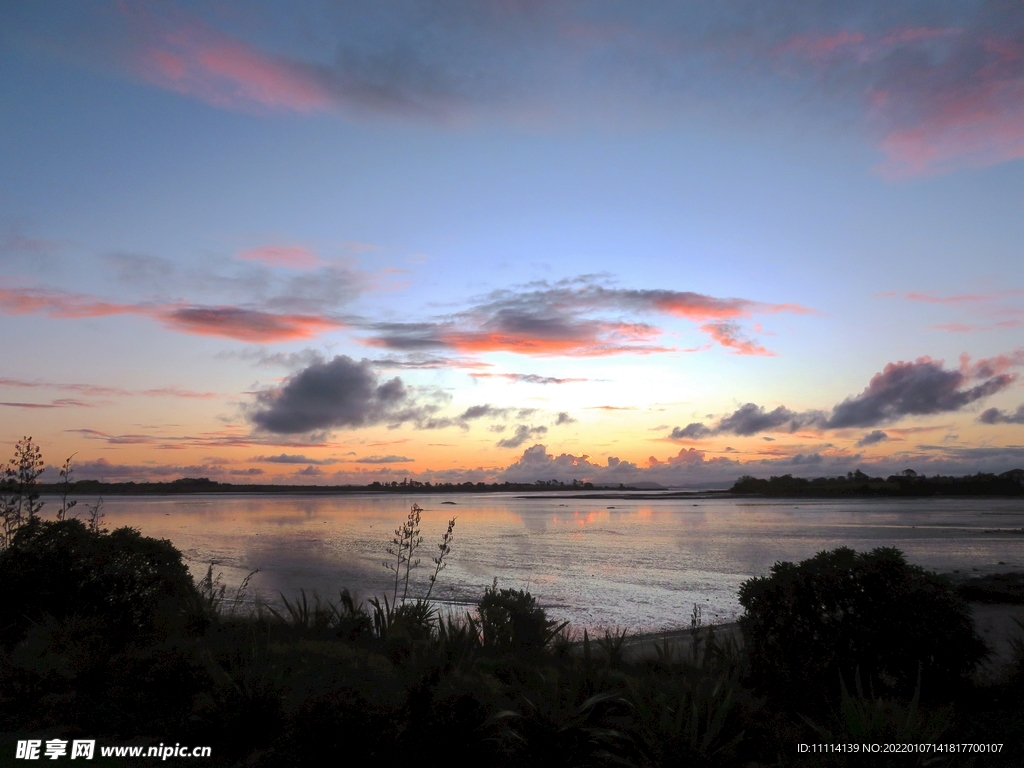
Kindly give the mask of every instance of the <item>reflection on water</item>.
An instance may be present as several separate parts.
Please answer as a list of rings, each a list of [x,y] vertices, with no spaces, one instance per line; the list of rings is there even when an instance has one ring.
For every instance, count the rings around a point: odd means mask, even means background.
[[[943,572],[1024,570],[1024,502],[1017,500],[889,500],[797,501],[714,499],[583,500],[492,495],[307,497],[257,495],[117,498],[105,501],[107,527],[134,526],[145,535],[169,539],[184,553],[197,578],[213,560],[230,588],[255,569],[261,569],[252,582],[264,598],[295,593],[301,588],[331,597],[344,586],[364,597],[388,593],[385,547],[414,501],[423,507],[421,567],[413,573],[418,595],[425,591],[430,561],[450,516],[458,517],[449,568],[443,572],[433,593],[454,604],[473,603],[496,576],[501,587],[527,588],[557,617],[580,627],[625,627],[643,631],[685,626],[694,602],[702,604],[705,617],[723,621],[737,617],[736,589],[748,577],[766,574],[775,560],[798,560],[843,544],[860,550],[896,545],[911,561]]]

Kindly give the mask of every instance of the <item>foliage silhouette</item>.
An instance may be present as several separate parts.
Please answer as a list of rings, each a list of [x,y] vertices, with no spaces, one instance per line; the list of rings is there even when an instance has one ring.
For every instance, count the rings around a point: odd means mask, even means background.
[[[44,467],[40,448],[28,436],[17,442],[13,459],[0,469],[0,526],[0,548],[10,546],[14,537],[21,528],[36,519],[43,506],[39,499],[37,480]]]
[[[948,580],[907,562],[899,549],[879,548],[863,554],[846,547],[821,553],[798,564],[779,562],[772,567],[770,576],[746,580],[739,589],[739,602],[747,610],[741,621],[754,684],[758,689],[791,698],[805,697],[808,690],[818,690],[821,682],[848,679],[859,669],[877,689],[908,696],[914,690],[920,665],[926,690],[943,691],[963,680],[986,655],[986,648],[974,629],[967,607]]]
[[[130,528],[120,528],[108,534],[92,531],[75,518],[54,522],[34,518],[20,528],[7,549],[0,553],[0,604],[4,605],[7,619],[0,631],[0,644],[10,647],[29,626],[50,617],[60,620],[75,614],[83,618],[102,617],[107,635],[135,638],[174,631],[188,626],[200,630],[204,619],[199,610],[199,595],[180,553],[169,541],[149,538]]]
[[[557,634],[567,626],[567,622],[560,625],[548,618],[543,608],[537,605],[536,600],[530,593],[523,590],[498,589],[496,578],[491,587],[487,588],[477,607],[483,647],[499,651],[530,655],[543,651]]]

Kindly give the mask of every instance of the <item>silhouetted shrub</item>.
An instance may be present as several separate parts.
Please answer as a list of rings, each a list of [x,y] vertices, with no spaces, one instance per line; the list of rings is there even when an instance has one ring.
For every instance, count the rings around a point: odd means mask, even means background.
[[[122,528],[109,533],[92,531],[75,518],[52,523],[34,519],[19,530],[8,548],[0,552],[0,603],[4,609],[4,619],[0,624],[0,643],[7,648],[16,643],[30,626],[43,624],[49,619],[61,621],[73,616],[101,621],[106,641],[115,643],[160,637],[183,631],[187,633],[200,629],[203,623],[198,594],[181,554],[167,541],[144,537],[132,528]]]
[[[865,554],[843,547],[798,563],[778,562],[772,567],[770,576],[746,580],[739,590],[739,601],[747,611],[741,619],[754,684],[760,689],[782,697],[797,696],[806,701],[813,691],[837,690],[841,674],[848,676],[858,670],[877,688],[908,696],[914,689],[921,669],[924,690],[936,695],[970,672],[987,652],[975,631],[966,605],[947,579],[907,563],[899,549],[881,547]]]
[[[496,580],[485,592],[478,604],[481,637],[484,647],[506,652],[532,653],[543,650],[564,625],[556,627],[556,622],[549,620],[544,609],[537,605],[534,597],[524,590],[498,589]]]

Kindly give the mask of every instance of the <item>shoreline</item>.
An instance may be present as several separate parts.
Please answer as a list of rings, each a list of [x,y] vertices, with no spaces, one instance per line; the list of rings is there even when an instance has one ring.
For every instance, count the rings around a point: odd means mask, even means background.
[[[992,654],[980,665],[976,674],[983,679],[995,679],[1013,659],[1014,641],[1024,641],[1024,604],[969,602],[969,609],[978,633],[990,648]],[[625,659],[629,664],[657,659],[657,647],[669,646],[678,654],[685,658],[692,646],[693,632],[691,627],[627,635],[623,646]],[[701,638],[706,637],[709,629],[713,628],[715,636],[719,639],[732,638],[742,645],[742,635],[738,620],[719,624],[702,625],[699,629]],[[577,648],[582,646],[582,639],[575,642]],[[596,636],[591,638],[592,644],[600,638]]]

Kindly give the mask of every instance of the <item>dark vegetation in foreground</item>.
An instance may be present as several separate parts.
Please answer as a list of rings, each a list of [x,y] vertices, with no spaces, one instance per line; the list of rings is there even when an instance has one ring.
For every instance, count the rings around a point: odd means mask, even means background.
[[[1024,649],[1018,644],[1015,664],[998,683],[972,684],[970,674],[985,654],[960,597],[946,580],[907,563],[896,549],[826,551],[801,564],[779,563],[768,577],[746,581],[741,590],[743,643],[719,638],[694,615],[690,647],[660,646],[656,658],[629,662],[621,632],[581,638],[549,619],[527,591],[489,587],[471,613],[445,616],[427,599],[384,599],[361,604],[345,590],[334,601],[301,594],[278,607],[247,604],[220,585],[212,570],[196,585],[174,547],[124,528],[108,533],[75,520],[43,521],[36,516],[20,528],[0,557],[0,718],[8,737],[101,738],[110,743],[174,743],[212,745],[214,765],[313,765],[325,754],[378,764],[534,766],[762,766],[927,764],[916,757],[798,755],[797,742],[1003,742],[1002,755],[940,757],[938,765],[1020,765],[1024,731]]]
[[[906,497],[957,496],[996,496],[1017,497],[1024,496],[1024,469],[1015,469],[999,474],[980,473],[959,477],[935,475],[931,478],[909,469],[901,473],[884,478],[872,477],[858,470],[844,476],[809,479],[787,475],[771,477],[767,480],[746,476],[740,478],[729,491],[734,494],[785,497],[881,496]]]
[[[301,593],[270,606],[246,600],[244,583],[231,594],[211,569],[196,584],[175,547],[125,528],[107,532],[95,506],[85,521],[72,518],[66,497],[54,520],[42,520],[31,480],[9,485],[1,499],[5,529],[0,558],[0,717],[5,751],[16,738],[95,738],[111,743],[211,745],[214,753],[204,766],[318,766],[326,756],[350,765],[624,766],[729,766],[1021,765],[1024,742],[1024,642],[1018,642],[1013,663],[994,681],[980,684],[972,676],[985,654],[962,597],[948,580],[906,562],[895,548],[862,553],[841,547],[797,564],[777,563],[768,576],[746,581],[740,591],[742,641],[701,626],[698,609],[691,616],[691,644],[662,644],[653,659],[630,659],[624,633],[578,634],[550,619],[529,592],[491,585],[467,614],[448,614],[410,585],[422,542],[415,505],[386,550],[394,580],[392,594],[363,603],[344,589],[334,600]],[[1002,743],[999,755],[798,754],[797,743]],[[434,551],[429,585],[441,577],[452,547],[454,519]]]

